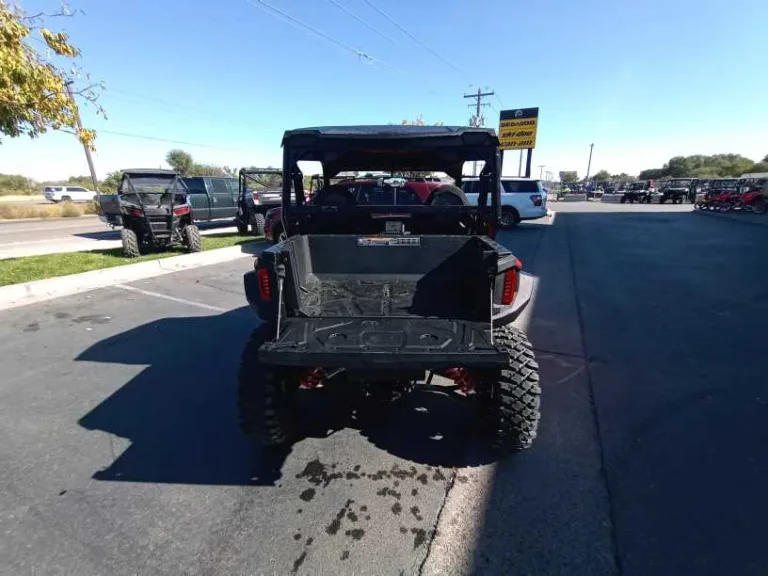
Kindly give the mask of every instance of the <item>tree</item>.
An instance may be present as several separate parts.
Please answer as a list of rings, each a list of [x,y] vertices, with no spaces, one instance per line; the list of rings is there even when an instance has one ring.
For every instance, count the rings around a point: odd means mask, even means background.
[[[572,182],[576,182],[579,180],[577,171],[562,171],[559,173],[561,182],[568,183]]]
[[[610,177],[611,181],[612,180],[623,182],[632,182],[637,180],[638,178],[634,176],[624,173],[619,174],[615,174]]]
[[[612,177],[611,176],[609,172],[605,170],[600,170],[600,171],[593,175],[590,179],[590,180],[595,181],[604,181],[608,180]]]
[[[640,174],[640,179],[656,179],[690,177],[711,178],[734,177],[739,176],[744,173],[754,171],[755,163],[748,158],[737,154],[717,154],[709,156],[699,155],[672,157],[662,168],[643,170]]]
[[[761,163],[768,163],[768,153],[761,161]]]
[[[76,123],[77,105],[68,95],[66,85],[80,78],[82,72],[74,66],[67,70],[57,67],[53,62],[55,58],[73,61],[80,56],[80,50],[70,43],[68,35],[64,32],[54,32],[42,25],[44,16],[59,17],[72,15],[66,8],[55,14],[26,15],[22,10],[0,0],[0,134],[14,138],[25,134],[33,138],[51,129],[74,132],[82,142],[92,148],[96,132],[87,129],[79,130]],[[73,92],[88,102],[97,104],[99,84],[90,84]],[[29,41],[40,41],[46,47],[45,54],[40,54]],[[97,112],[103,113],[103,109],[97,105]]]
[[[750,171],[753,172],[757,173],[768,172],[768,160],[765,160],[761,162],[756,164],[752,167]]]
[[[179,149],[173,149],[168,152],[165,159],[172,169],[179,173],[182,176],[188,176],[193,171],[195,164],[191,155],[191,154]]]
[[[100,189],[104,192],[116,192],[120,181],[122,178],[122,172],[118,170],[108,173],[106,178],[102,181],[100,185]]]

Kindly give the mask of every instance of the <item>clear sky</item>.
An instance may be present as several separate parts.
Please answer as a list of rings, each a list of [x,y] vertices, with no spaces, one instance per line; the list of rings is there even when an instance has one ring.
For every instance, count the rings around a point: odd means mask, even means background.
[[[280,136],[285,129],[312,125],[389,123],[422,116],[428,122],[467,124],[471,113],[462,94],[479,86],[492,88],[498,96],[487,100],[486,125],[497,128],[499,108],[540,106],[540,125],[533,169],[586,171],[590,143],[595,143],[592,170],[637,173],[640,169],[660,166],[673,155],[739,153],[757,160],[768,154],[768,76],[766,72],[768,4],[767,0],[534,0],[369,0],[427,47],[413,41],[365,0],[266,0],[269,4],[376,60],[371,62],[338,45],[284,21],[259,6],[260,0],[72,0],[71,6],[86,13],[60,22],[83,52],[80,65],[108,87],[101,100],[109,119],[97,118],[89,107],[83,110],[84,124],[99,131],[95,161],[99,177],[118,168],[162,166],[167,150],[177,147],[189,151],[197,161],[231,166],[280,164]],[[71,134],[49,134],[35,140],[4,138],[0,150],[0,173],[20,173],[41,180],[88,173],[81,147]],[[28,0],[22,2],[28,12],[57,9],[56,1]],[[505,173],[517,173],[517,152],[506,152]],[[369,28],[337,6],[342,6],[374,29]]]

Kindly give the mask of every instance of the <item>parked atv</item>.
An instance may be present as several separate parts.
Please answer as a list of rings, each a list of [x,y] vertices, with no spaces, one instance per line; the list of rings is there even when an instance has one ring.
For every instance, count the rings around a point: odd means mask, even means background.
[[[653,180],[649,180],[647,181],[641,181],[628,183],[619,202],[623,204],[628,202],[632,204],[636,202],[641,203],[646,203],[650,204],[654,189]]]
[[[451,380],[455,392],[474,399],[491,444],[501,450],[527,448],[535,439],[540,415],[540,385],[533,350],[525,334],[511,324],[531,300],[532,278],[521,271],[522,264],[509,250],[492,240],[500,213],[499,181],[501,157],[498,138],[491,129],[456,127],[366,126],[291,130],[283,136],[285,171],[293,180],[283,182],[282,197],[286,240],[264,251],[244,279],[246,298],[262,320],[244,349],[239,375],[239,416],[244,433],[258,437],[265,446],[286,445],[301,436],[297,394],[338,386],[343,393],[384,400],[384,405],[418,386],[430,386],[435,374]],[[310,205],[291,191],[303,185],[299,161],[319,161],[327,178],[345,170],[443,171],[455,179],[457,186],[445,185],[433,190],[426,203],[412,203],[410,190],[401,184],[382,181],[362,196],[355,194],[355,182],[322,186]],[[464,161],[483,160],[478,206],[470,206],[460,187]]]
[[[695,192],[697,184],[697,179],[685,178],[666,180],[662,185],[659,191],[662,195],[659,199],[659,204],[665,204],[668,200],[675,204],[681,204],[688,198],[692,203],[695,202]]]
[[[199,229],[192,223],[192,209],[187,196],[187,191],[176,172],[168,170],[148,169],[123,170],[116,195],[100,195],[100,218],[113,227],[122,226],[121,235],[123,254],[127,257],[134,257],[150,252],[166,249],[176,245],[183,245],[190,252],[201,252],[202,246]]]

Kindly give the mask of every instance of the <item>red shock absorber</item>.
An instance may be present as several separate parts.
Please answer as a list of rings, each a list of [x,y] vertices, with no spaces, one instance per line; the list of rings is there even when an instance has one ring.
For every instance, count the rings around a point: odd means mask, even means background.
[[[475,389],[475,381],[465,368],[459,367],[447,369],[446,372],[446,376],[454,381],[454,382],[464,394],[467,394]]]
[[[323,368],[312,368],[301,378],[300,389],[311,389],[315,388],[323,382],[326,376],[325,372]]]

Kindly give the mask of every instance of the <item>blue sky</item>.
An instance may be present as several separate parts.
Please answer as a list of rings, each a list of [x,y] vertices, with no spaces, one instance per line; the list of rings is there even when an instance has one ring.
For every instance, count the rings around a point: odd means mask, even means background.
[[[101,100],[109,116],[107,121],[83,109],[84,124],[99,131],[95,164],[99,175],[123,167],[161,166],[167,150],[176,147],[190,151],[197,161],[234,166],[280,164],[280,137],[283,130],[308,125],[400,122],[421,115],[428,123],[467,124],[470,112],[462,95],[478,85],[497,91],[485,111],[488,126],[497,127],[499,108],[540,106],[540,124],[533,164],[551,171],[576,170],[585,174],[590,142],[595,144],[592,170],[635,173],[643,168],[659,166],[671,156],[735,152],[757,159],[768,154],[768,76],[765,72],[767,4],[764,0],[645,0],[631,3],[612,0],[485,0],[370,0],[440,57],[418,45],[363,0],[265,0],[270,4],[377,61],[368,64],[346,49],[288,23],[256,6],[260,0],[131,0],[72,0],[71,6],[86,13],[60,22],[83,52],[80,65],[108,87]],[[37,139],[4,139],[0,151],[0,173],[22,173],[39,180],[88,173],[81,149],[70,134],[49,134]],[[22,3],[28,12],[56,10],[57,2],[28,0]],[[505,173],[517,173],[517,152],[506,152]],[[375,28],[374,32],[338,8],[335,1]],[[106,131],[145,136],[141,139],[111,134]],[[178,144],[148,138],[187,142]]]

